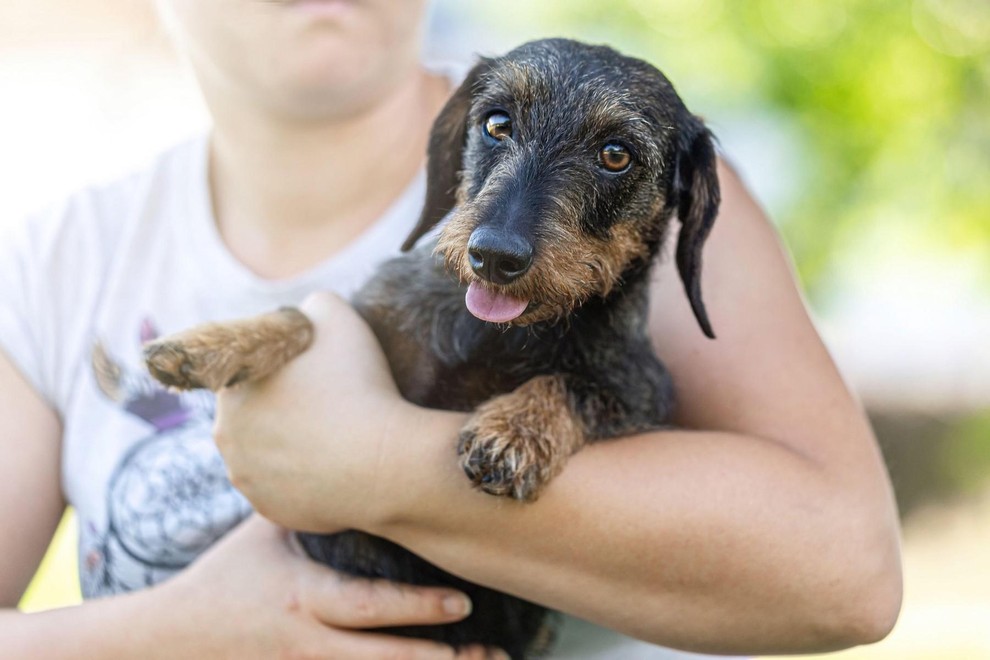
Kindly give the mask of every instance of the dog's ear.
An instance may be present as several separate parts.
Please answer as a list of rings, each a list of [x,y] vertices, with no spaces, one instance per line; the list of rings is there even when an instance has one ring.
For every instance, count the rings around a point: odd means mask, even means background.
[[[416,241],[436,225],[455,206],[455,196],[463,163],[462,157],[467,135],[467,117],[475,89],[480,79],[492,66],[492,61],[483,58],[467,75],[463,82],[447,101],[435,120],[432,128],[427,151],[427,178],[425,202],[418,223],[402,245],[402,250],[407,251],[413,247]]]
[[[677,266],[694,314],[703,332],[710,338],[715,338],[701,295],[702,249],[717,216],[720,200],[720,190],[716,167],[716,157],[712,135],[698,117],[690,116],[686,129],[681,134],[675,176],[674,188],[678,196],[678,215],[682,225],[676,251]]]

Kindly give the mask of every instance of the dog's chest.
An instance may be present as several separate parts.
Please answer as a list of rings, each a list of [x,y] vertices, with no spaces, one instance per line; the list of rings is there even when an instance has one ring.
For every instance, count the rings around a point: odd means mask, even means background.
[[[510,392],[537,375],[560,372],[555,348],[533,338],[507,336],[517,330],[488,332],[456,336],[447,327],[443,336],[427,335],[416,336],[392,331],[378,332],[400,391],[407,400],[426,407],[450,410],[469,411],[498,394]]]

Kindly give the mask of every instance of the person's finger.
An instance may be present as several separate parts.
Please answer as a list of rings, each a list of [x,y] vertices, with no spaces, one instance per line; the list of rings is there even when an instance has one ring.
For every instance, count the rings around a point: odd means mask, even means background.
[[[333,630],[314,635],[306,646],[313,650],[304,654],[305,657],[336,659],[343,658],[358,660],[380,660],[384,658],[399,658],[413,660],[453,660],[460,657],[452,647],[438,642],[373,633]]]
[[[309,571],[315,574],[312,579],[307,581],[307,602],[317,619],[328,625],[347,628],[370,628],[388,626],[443,624],[461,620],[470,614],[471,604],[467,596],[455,590],[435,587],[423,587],[396,583],[384,580],[371,580],[344,576],[322,565],[312,564]]]
[[[282,540],[288,543],[290,532],[283,527],[265,518],[259,514],[254,513],[249,516],[240,524],[240,528],[253,535],[271,540]]]
[[[457,651],[456,658],[459,660],[511,660],[510,656],[502,649],[494,648],[488,648],[478,645],[465,647]]]
[[[332,292],[322,291],[309,294],[298,307],[315,325],[321,325],[331,320],[340,313],[347,313],[351,307],[341,298]]]
[[[457,660],[487,660],[487,653],[485,648],[480,645],[475,645],[456,650],[456,656]]]

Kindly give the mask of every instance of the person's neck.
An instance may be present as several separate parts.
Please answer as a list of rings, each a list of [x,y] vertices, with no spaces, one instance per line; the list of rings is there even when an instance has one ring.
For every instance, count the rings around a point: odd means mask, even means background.
[[[270,278],[286,278],[308,270],[351,242],[386,210],[421,169],[431,123],[448,91],[447,81],[417,70],[387,95],[363,111],[336,120],[289,120],[232,108],[217,118],[210,147],[210,181],[215,219],[221,236],[235,257],[256,274]]]

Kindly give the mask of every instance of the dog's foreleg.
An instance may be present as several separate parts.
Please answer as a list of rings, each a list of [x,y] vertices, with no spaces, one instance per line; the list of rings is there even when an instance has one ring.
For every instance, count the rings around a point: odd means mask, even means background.
[[[165,385],[184,390],[203,388],[215,391],[240,382],[261,379],[273,373],[308,348],[312,342],[314,333],[312,324],[304,314],[295,308],[283,308],[278,311],[247,319],[222,323],[208,323],[183,332],[158,339],[145,345],[144,355],[150,374]]]
[[[476,487],[490,494],[511,497],[518,500],[535,500],[548,482],[562,469],[568,458],[587,441],[582,423],[575,414],[564,376],[548,375],[533,378],[511,392],[493,398],[480,406],[461,431],[458,448],[461,466]]]

